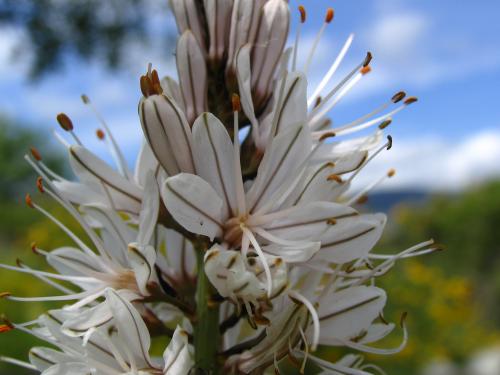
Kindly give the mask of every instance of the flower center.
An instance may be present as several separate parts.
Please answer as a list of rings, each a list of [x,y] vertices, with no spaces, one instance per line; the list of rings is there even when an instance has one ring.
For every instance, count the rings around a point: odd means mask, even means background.
[[[236,248],[240,246],[242,238],[243,232],[241,228],[242,225],[246,226],[247,221],[249,217],[248,214],[244,214],[237,217],[232,218],[227,221],[224,226],[224,241],[228,243],[232,247]]]

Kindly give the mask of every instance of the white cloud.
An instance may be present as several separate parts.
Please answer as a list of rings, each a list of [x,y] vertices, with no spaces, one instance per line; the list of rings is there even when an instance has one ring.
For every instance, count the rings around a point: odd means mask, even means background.
[[[474,134],[470,137],[455,142],[441,137],[423,137],[419,139],[395,139],[392,149],[379,155],[360,175],[356,185],[358,189],[383,175],[392,167],[396,169],[396,175],[384,183],[379,189],[384,190],[409,189],[421,189],[451,191],[459,190],[491,178],[500,178],[500,132],[497,128]]]

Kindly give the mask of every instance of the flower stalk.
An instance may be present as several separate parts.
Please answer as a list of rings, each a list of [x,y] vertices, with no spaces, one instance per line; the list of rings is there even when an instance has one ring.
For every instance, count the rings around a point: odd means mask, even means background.
[[[195,366],[199,369],[203,370],[207,373],[217,373],[218,364],[217,359],[218,344],[220,339],[219,330],[219,303],[212,301],[212,297],[216,292],[209,280],[204,270],[204,257],[207,247],[204,241],[198,241],[195,245],[197,263],[198,275],[196,296],[197,302],[197,315],[194,330]]]

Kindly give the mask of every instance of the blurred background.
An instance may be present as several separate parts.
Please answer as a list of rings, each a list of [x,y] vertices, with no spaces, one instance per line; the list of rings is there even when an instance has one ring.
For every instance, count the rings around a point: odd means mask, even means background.
[[[363,209],[384,211],[390,216],[387,232],[375,251],[394,253],[431,237],[446,245],[446,251],[423,258],[402,261],[380,282],[390,296],[385,318],[396,322],[403,311],[407,311],[410,340],[406,350],[394,357],[366,356],[368,360],[383,367],[390,374],[455,375],[499,375],[500,371],[500,113],[498,89],[500,85],[500,2],[493,0],[472,1],[432,0],[407,1],[401,0],[303,0],[308,12],[300,52],[305,55],[320,26],[327,6],[335,7],[335,18],[321,42],[311,69],[311,84],[319,82],[350,33],[355,33],[354,43],[343,65],[346,71],[363,59],[367,49],[373,53],[372,71],[332,112],[333,122],[344,123],[369,111],[401,89],[420,98],[419,103],[401,113],[387,130],[394,138],[394,147],[380,156],[359,177],[358,188],[377,179],[394,166],[396,175],[371,193]],[[87,94],[103,114],[132,164],[142,135],[136,111],[139,95],[138,78],[150,62],[163,74],[175,75],[174,51],[177,28],[164,0],[0,0],[0,262],[14,264],[18,258],[32,267],[45,267],[42,260],[30,251],[32,241],[48,250],[69,242],[50,222],[23,205],[24,193],[35,191],[35,175],[23,160],[23,156],[33,144],[40,150],[46,161],[61,173],[68,173],[65,151],[52,137],[56,113],[65,112],[73,119],[76,131],[87,146],[107,160],[106,148],[94,134],[100,123],[81,102],[80,94]],[[35,279],[2,270],[0,278],[0,290],[24,296],[46,295],[53,292]],[[46,309],[57,305],[0,301],[0,312],[17,323],[34,319]],[[3,354],[24,359],[33,339],[18,332],[0,334],[0,347]],[[60,208],[38,196],[45,207],[71,223]],[[0,364],[0,374],[24,374],[19,369]],[[384,346],[397,346],[400,339],[396,333]],[[336,359],[341,353],[323,350],[324,355]],[[297,1],[289,0],[295,22]]]

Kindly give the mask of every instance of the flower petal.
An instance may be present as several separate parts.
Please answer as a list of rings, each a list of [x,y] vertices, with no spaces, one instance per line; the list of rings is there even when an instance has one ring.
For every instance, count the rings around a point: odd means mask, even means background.
[[[82,182],[92,187],[93,190],[102,192],[101,194],[108,197],[110,201],[107,203],[118,210],[138,212],[142,197],[142,192],[136,185],[125,178],[89,151],[83,147],[78,145],[74,145],[69,148],[70,158],[70,163],[74,172]]]
[[[154,274],[154,267],[156,259],[156,250],[150,245],[142,246],[137,243],[131,243],[128,247],[128,257],[129,263],[134,273],[139,290],[143,296],[149,296],[150,294],[147,288],[148,283]]]
[[[151,360],[149,354],[149,350],[151,342],[149,331],[138,311],[133,307],[131,303],[127,301],[115,291],[111,289],[105,290],[106,302],[111,310],[121,342],[126,344],[132,354],[144,360],[145,363],[151,365]]]
[[[195,157],[198,175],[208,182],[223,199],[223,210],[224,218],[234,214],[237,207],[236,198],[235,173],[233,165],[234,161],[233,150],[233,145],[224,125],[211,113],[203,113],[195,122],[193,126],[193,138],[195,145]]]
[[[134,180],[138,186],[144,188],[146,185],[146,177],[149,172],[153,172],[155,175],[158,174],[160,166],[151,148],[146,140],[143,140],[136,162],[134,173]]]
[[[209,184],[199,176],[183,173],[167,179],[162,189],[162,196],[168,210],[175,220],[188,231],[198,234],[205,235],[212,239],[222,234],[223,229],[222,218],[222,211],[223,201]]]
[[[160,208],[160,199],[159,190],[156,179],[153,173],[151,171],[146,178],[146,183],[144,192],[144,196],[139,217],[139,229],[137,237],[137,242],[142,245],[146,245],[150,243],[152,237],[155,230]]]
[[[290,175],[297,173],[297,168],[304,162],[311,150],[311,141],[309,129],[305,126],[299,126],[283,132],[274,138],[269,147],[267,148],[258,170],[257,176],[247,195],[247,206],[250,212],[254,211],[265,204],[267,199],[271,198],[272,195]]]
[[[386,221],[386,216],[383,214],[376,214],[370,215],[366,214],[340,221],[321,236],[322,247],[318,253],[314,256],[313,261],[322,262],[328,262],[342,264],[360,258],[365,258],[379,239],[383,231]]]
[[[321,324],[321,328],[320,343],[328,345],[335,345],[338,341],[352,338],[358,335],[372,324],[373,320],[378,317],[386,303],[386,293],[381,288],[362,286],[358,286],[345,289],[335,293],[326,296],[320,303],[318,311]]]
[[[194,364],[192,356],[189,349],[188,338],[188,333],[180,327],[178,325],[175,330],[172,338],[169,344],[163,354],[164,364],[163,374],[166,375],[188,374]]]
[[[338,220],[356,216],[358,215],[357,211],[347,206],[331,202],[319,201],[293,207],[290,209],[284,210],[282,218],[275,220],[268,225],[263,226],[266,230],[276,236],[290,240],[299,240],[314,239],[327,230]],[[280,215],[279,210],[275,215]],[[270,217],[274,216],[271,213]]]

